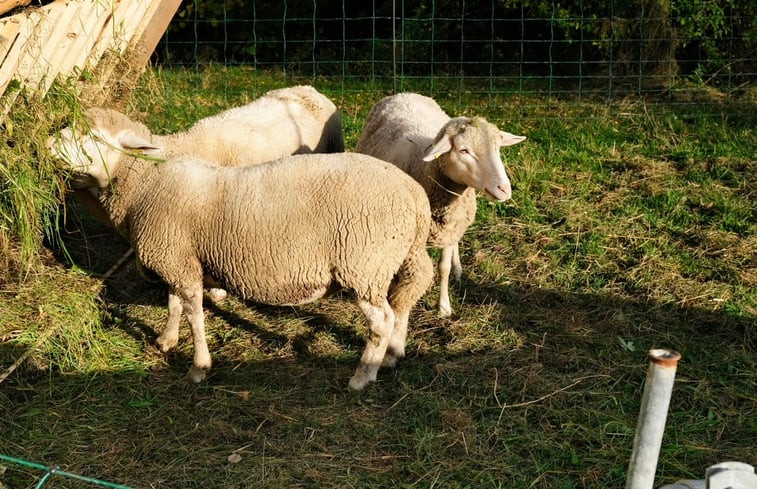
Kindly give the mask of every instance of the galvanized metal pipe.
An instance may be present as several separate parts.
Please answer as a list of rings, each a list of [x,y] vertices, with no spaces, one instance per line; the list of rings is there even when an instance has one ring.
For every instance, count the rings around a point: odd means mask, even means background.
[[[630,461],[626,489],[653,489],[654,479],[670,400],[678,361],[681,357],[679,353],[665,349],[653,349],[648,352],[650,360],[634,442],[633,453]]]

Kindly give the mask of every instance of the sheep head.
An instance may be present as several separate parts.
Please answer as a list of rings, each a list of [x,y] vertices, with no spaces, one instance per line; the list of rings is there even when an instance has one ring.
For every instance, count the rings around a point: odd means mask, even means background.
[[[48,147],[55,158],[61,160],[72,173],[71,180],[72,186],[79,188],[103,188],[107,186],[121,159],[126,156],[136,156],[136,152],[151,156],[162,149],[150,142],[152,135],[146,126],[131,120],[119,112],[107,109],[92,108],[84,112],[85,119],[65,128],[48,140]]]
[[[431,147],[423,158],[427,162],[439,159],[443,173],[456,182],[470,186],[484,193],[488,199],[495,201],[505,201],[510,199],[512,193],[510,180],[505,171],[501,158],[500,151],[503,146],[510,146],[525,140],[526,136],[519,136],[500,130],[494,125],[482,118],[457,117],[452,119],[440,130]]]

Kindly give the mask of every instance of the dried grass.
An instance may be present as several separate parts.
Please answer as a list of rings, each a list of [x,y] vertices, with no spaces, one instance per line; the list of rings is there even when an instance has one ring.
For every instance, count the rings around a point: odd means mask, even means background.
[[[681,131],[663,112],[620,116],[604,108],[563,105],[555,117],[520,121],[530,128],[528,144],[507,153],[518,198],[505,206],[480,203],[478,218],[462,243],[464,278],[451,290],[456,316],[441,321],[435,313],[436,289],[432,290],[413,311],[407,358],[395,370],[381,370],[378,382],[359,395],[344,389],[364,344],[363,316],[346,294],[298,308],[259,306],[232,299],[206,309],[209,342],[215,364],[207,381],[195,387],[183,378],[193,350],[185,327],[177,350],[163,356],[151,345],[165,320],[165,286],[142,280],[132,261],[103,278],[128,245],[71,203],[62,236],[71,261],[57,248],[36,280],[22,286],[10,281],[0,287],[0,365],[9,365],[34,343],[43,327],[58,327],[55,340],[38,349],[2,384],[0,442],[6,452],[134,487],[566,487],[621,487],[631,451],[649,347],[670,347],[683,352],[658,468],[657,484],[702,477],[707,466],[730,458],[754,464],[756,359],[755,310],[755,224],[745,219],[754,182],[754,140],[742,126],[701,122],[700,135],[717,128],[740,142],[723,148],[701,137],[713,165],[701,162]],[[210,71],[199,85],[192,74],[158,74],[145,98],[129,100],[128,109],[162,128],[175,129],[202,113],[251,95],[241,88],[237,98],[210,91],[218,77],[247,88],[251,74]],[[353,139],[374,97],[342,95],[350,112],[346,129]],[[9,467],[0,479],[12,488],[35,484],[35,475]],[[679,160],[670,160],[671,149],[681,151]],[[186,106],[198,89],[197,105]],[[266,88],[278,79],[255,82]],[[55,487],[74,487],[58,480]]]

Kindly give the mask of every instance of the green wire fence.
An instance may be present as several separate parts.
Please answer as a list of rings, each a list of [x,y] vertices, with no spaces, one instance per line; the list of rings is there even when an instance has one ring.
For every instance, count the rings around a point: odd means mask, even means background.
[[[369,2],[291,1],[214,2],[195,0],[183,4],[156,52],[155,61],[164,65],[196,67],[206,63],[220,63],[226,66],[249,66],[257,70],[275,70],[283,75],[336,82],[343,90],[351,88],[351,80],[369,81],[376,87],[398,91],[420,87],[429,94],[454,90],[483,93],[491,98],[501,94],[610,99],[632,96],[654,96],[673,103],[694,86],[716,88],[728,97],[754,85],[757,78],[757,6],[752,2],[703,2],[696,0],[642,0],[638,2],[587,0],[560,2],[552,0],[373,0]]]
[[[55,476],[58,476],[76,480],[104,487],[120,489],[133,489],[128,486],[113,483],[64,471],[55,465],[51,467],[21,459],[0,454],[0,461],[4,461],[28,468],[44,471],[44,475],[40,479],[36,485],[35,489],[41,488],[46,483]]]

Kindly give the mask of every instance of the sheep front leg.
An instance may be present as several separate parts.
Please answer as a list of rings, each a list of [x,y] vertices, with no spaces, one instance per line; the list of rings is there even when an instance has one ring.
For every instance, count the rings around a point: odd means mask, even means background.
[[[194,353],[193,364],[188,373],[188,377],[195,383],[201,382],[205,377],[207,372],[211,366],[211,361],[205,333],[204,320],[204,314],[202,305],[203,293],[203,287],[201,281],[188,287],[179,289],[178,294],[182,301],[184,312],[191,327],[194,349]]]
[[[157,339],[156,342],[161,352],[166,353],[178,343],[179,335],[179,326],[183,309],[181,300],[172,289],[168,295],[168,319],[165,329]]]
[[[454,248],[451,263],[451,271],[453,278],[457,281],[461,280],[462,274],[462,269],[459,250],[459,242],[454,243]]]
[[[452,312],[449,296],[449,277],[452,266],[453,256],[455,253],[455,244],[442,248],[441,256],[438,265],[438,270],[440,278],[439,305],[438,305],[440,317],[447,317],[451,316]]]
[[[349,388],[359,391],[363,389],[367,384],[376,380],[378,370],[383,360],[395,322],[394,312],[386,300],[379,307],[365,300],[358,300],[358,304],[368,320],[369,336],[358,367],[355,373],[349,382]]]

